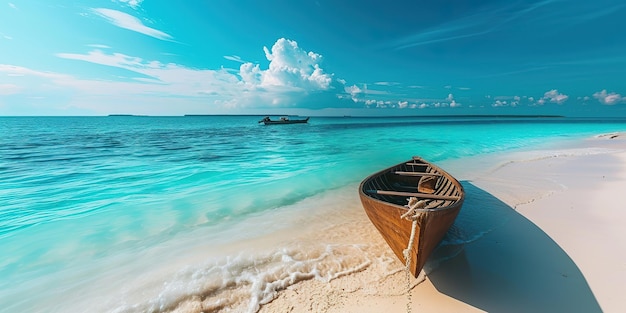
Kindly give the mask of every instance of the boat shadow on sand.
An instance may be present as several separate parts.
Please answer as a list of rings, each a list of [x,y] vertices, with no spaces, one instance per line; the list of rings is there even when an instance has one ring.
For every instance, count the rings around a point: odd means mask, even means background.
[[[460,214],[442,242],[430,257],[425,267],[426,273],[437,290],[451,297],[487,312],[585,312],[589,313],[602,311],[585,278],[575,263],[560,246],[538,227],[509,206],[492,195],[465,180],[462,184],[466,193],[466,199]]]

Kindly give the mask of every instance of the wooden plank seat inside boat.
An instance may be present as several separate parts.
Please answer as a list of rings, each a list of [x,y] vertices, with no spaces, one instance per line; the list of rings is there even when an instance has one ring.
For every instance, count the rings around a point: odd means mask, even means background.
[[[397,175],[404,176],[434,176],[439,177],[443,176],[443,175],[435,173],[420,173],[414,172],[398,171],[393,172]]]
[[[417,191],[421,193],[433,193],[435,192],[440,179],[443,175],[436,173],[419,173],[415,172],[395,171],[394,174],[402,176],[420,177],[417,186]],[[408,188],[410,189],[414,187],[403,186],[397,183],[396,188],[404,189]]]
[[[404,176],[420,177],[417,186],[417,191],[420,193],[435,193],[436,190],[439,183],[439,178],[443,176],[442,174],[436,173],[434,169],[429,164],[424,162],[417,158],[414,158],[412,162],[406,162],[405,164],[406,170],[402,171],[397,171],[393,172],[397,175]]]
[[[386,201],[400,205],[405,205],[408,197],[416,197],[419,199],[429,200],[428,208],[434,208],[447,206],[460,199],[457,195],[453,195],[455,189],[444,175],[438,172],[428,164],[420,163],[408,162],[387,173],[381,175],[379,180],[370,181],[371,184],[366,192],[371,195]],[[421,172],[408,172],[412,170],[417,170]],[[406,175],[403,173],[411,173]]]
[[[419,199],[444,200],[451,200],[455,201],[461,198],[458,196],[451,196],[431,194],[426,193],[412,192],[406,192],[387,190],[366,190],[370,194],[387,195],[391,196],[410,197],[415,197]]]

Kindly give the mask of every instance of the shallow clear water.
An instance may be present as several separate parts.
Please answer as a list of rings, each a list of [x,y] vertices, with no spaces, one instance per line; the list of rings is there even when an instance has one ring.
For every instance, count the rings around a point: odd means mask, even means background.
[[[173,303],[214,288],[217,309],[229,307],[228,303],[217,304],[223,292],[243,289],[241,300],[251,312],[272,293],[271,278],[261,278],[259,272],[275,274],[274,282],[288,285],[291,273],[307,273],[328,278],[368,265],[369,260],[358,258],[358,246],[320,246],[315,257],[302,255],[297,247],[274,248],[270,254],[240,254],[248,247],[258,244],[256,238],[281,232],[303,215],[314,219],[320,205],[341,215],[342,205],[356,199],[356,184],[372,172],[417,155],[441,164],[451,164],[467,157],[524,149],[557,141],[574,140],[596,134],[626,130],[626,119],[416,117],[406,118],[347,118],[313,117],[307,125],[260,126],[256,116],[216,116],[148,117],[113,116],[109,117],[0,117],[0,311],[66,312],[81,308],[121,312],[167,311]],[[348,269],[330,262],[325,270],[307,268],[320,258],[355,258]],[[240,279],[252,276],[245,285]]]

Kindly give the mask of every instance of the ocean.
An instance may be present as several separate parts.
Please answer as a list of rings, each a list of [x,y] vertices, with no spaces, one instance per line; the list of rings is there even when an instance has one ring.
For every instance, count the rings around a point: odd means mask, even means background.
[[[373,172],[418,155],[436,163],[461,180],[471,177],[473,169],[463,165],[466,159],[568,144],[599,134],[626,131],[626,119],[614,118],[517,117],[312,117],[308,124],[265,126],[258,124],[259,116],[182,116],[176,117],[106,116],[98,117],[0,117],[0,312],[142,312],[201,311],[194,304],[203,303],[203,311],[254,312],[284,289],[303,280],[316,279],[326,282],[374,266],[402,267],[390,258],[373,255],[367,241],[351,239],[354,234],[345,231],[353,220],[365,221],[357,195],[358,182]],[[474,229],[457,232],[455,242],[476,240],[482,230],[474,225]]]

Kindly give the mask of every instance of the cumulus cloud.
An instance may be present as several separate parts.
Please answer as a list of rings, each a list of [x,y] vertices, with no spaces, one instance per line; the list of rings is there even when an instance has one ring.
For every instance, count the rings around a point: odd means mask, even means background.
[[[626,100],[626,98],[623,97],[619,94],[612,92],[607,94],[607,90],[603,90],[593,94],[593,97],[597,99],[600,103],[607,105],[613,105]]]
[[[334,80],[332,74],[325,73],[321,66],[322,56],[314,52],[307,51],[299,47],[296,41],[280,38],[274,44],[271,48],[264,47],[265,56],[269,62],[268,69],[262,69],[260,65],[246,62],[241,65],[238,73],[242,83],[246,89],[258,93],[263,92],[266,99],[258,99],[257,103],[266,103],[274,107],[297,106],[318,107],[325,102],[327,106],[334,101],[352,98],[353,102],[358,102],[356,97],[364,91],[356,86],[346,87],[344,81]],[[310,95],[315,94],[315,101]]]
[[[523,103],[527,104],[532,105],[535,100],[534,97],[522,96],[515,95],[513,96],[487,96],[487,98],[493,100],[492,106],[499,107],[505,106],[509,106],[513,107],[518,106]],[[542,103],[545,103],[545,98],[540,98],[543,99]]]
[[[446,99],[449,103],[449,106],[453,108],[462,106],[461,105],[461,104],[455,101],[453,94],[449,93]]]
[[[261,85],[262,81],[263,72],[258,64],[255,65],[251,63],[245,63],[240,66],[240,74],[242,82],[251,85]]]
[[[561,104],[566,101],[569,97],[567,95],[559,93],[558,90],[554,89],[544,93],[544,95],[543,99],[550,102],[554,103]]]
[[[270,61],[269,69],[261,71],[258,65],[252,65],[252,63],[245,63],[241,65],[240,70],[241,78],[246,77],[243,82],[262,87],[287,87],[298,88],[306,90],[327,90],[331,87],[332,76],[324,72],[320,65],[322,59],[322,55],[312,52],[308,52],[300,48],[296,41],[281,38],[272,46],[271,50],[266,47],[264,49],[267,60]]]
[[[507,102],[508,101],[502,100],[497,100],[491,105],[494,107],[503,107],[508,105]]]
[[[401,102],[394,102],[387,100],[381,100],[370,99],[366,100],[363,100],[363,103],[369,108],[373,107],[382,109],[393,108],[399,107],[401,105],[405,105]]]
[[[171,40],[174,38],[166,33],[156,29],[149,27],[145,25],[137,18],[129,14],[120,11],[109,9],[101,8],[97,8],[92,11],[103,17],[112,24],[116,26],[143,34],[149,36],[162,40]]]
[[[355,85],[351,86],[347,86],[344,88],[345,92],[351,95],[351,99],[355,102],[358,102],[358,97],[363,91],[362,89]]]

